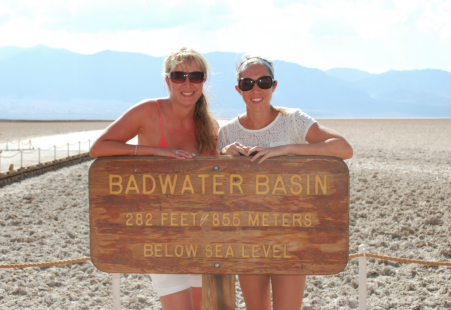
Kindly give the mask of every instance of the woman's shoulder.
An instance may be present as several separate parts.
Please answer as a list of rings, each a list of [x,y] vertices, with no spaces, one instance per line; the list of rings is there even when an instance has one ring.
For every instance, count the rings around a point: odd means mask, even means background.
[[[279,107],[275,107],[275,109],[279,111],[284,117],[294,117],[303,115],[307,115],[308,116],[307,114],[298,108],[293,108]]]
[[[309,122],[315,122],[315,120],[309,115],[298,108],[277,108],[282,115],[282,119],[289,120],[297,122],[298,121],[311,123]]]
[[[225,120],[220,124],[220,129],[227,129],[232,128],[236,126],[237,126],[238,122],[238,116],[236,117],[231,119]]]
[[[136,104],[129,108],[126,113],[135,115],[138,117],[146,118],[146,119],[150,117],[157,116],[158,114],[157,99],[144,99]]]

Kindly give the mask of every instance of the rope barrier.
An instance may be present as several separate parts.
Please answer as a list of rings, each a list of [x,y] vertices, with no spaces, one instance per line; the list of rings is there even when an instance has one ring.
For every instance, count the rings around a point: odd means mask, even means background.
[[[16,268],[37,267],[42,267],[60,265],[77,263],[81,262],[90,261],[90,257],[81,257],[83,258],[73,259],[63,260],[51,262],[35,263],[15,264],[0,264],[0,269],[12,268]]]
[[[54,149],[54,147],[52,147],[48,149],[41,149],[41,153],[43,151],[49,151]]]
[[[9,142],[15,144],[21,144],[26,145],[31,144],[30,141],[27,143],[21,141],[23,140],[12,141],[8,139],[7,138],[6,142],[2,142],[4,143]]]
[[[27,152],[26,151],[22,151],[24,155],[25,154],[31,154],[39,150],[37,149],[35,149],[35,150]]]
[[[11,156],[0,156],[2,158],[11,158],[21,153],[21,151],[19,151],[19,152]]]
[[[88,261],[91,261],[90,257],[83,257],[76,259],[63,260],[52,262],[35,263],[17,264],[0,264],[0,269],[13,268],[38,267],[52,266],[57,265],[70,264]],[[406,263],[411,263],[427,265],[438,266],[451,266],[451,262],[441,262],[427,261],[408,259],[386,256],[374,254],[366,253],[366,257],[382,259],[383,260],[388,260]],[[356,254],[350,254],[348,259],[352,259],[362,257],[364,253],[358,253]]]
[[[365,254],[366,257],[382,259],[383,260],[388,260],[400,262],[405,263],[411,263],[427,265],[438,266],[451,266],[451,262],[437,262],[431,261],[415,260],[411,259],[399,258],[381,255],[366,253]],[[350,259],[359,257],[363,257],[363,253],[356,253],[358,254],[353,254],[349,255]]]

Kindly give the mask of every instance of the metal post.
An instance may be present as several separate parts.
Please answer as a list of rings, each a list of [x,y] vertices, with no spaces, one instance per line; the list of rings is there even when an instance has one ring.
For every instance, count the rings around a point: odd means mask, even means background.
[[[359,310],[365,310],[367,309],[366,305],[367,289],[367,279],[366,252],[366,245],[362,244],[360,245],[359,246],[359,253],[363,253],[363,256],[359,257]]]
[[[54,145],[54,160],[56,160],[56,145]]]
[[[6,151],[8,151],[8,139],[6,142]]]
[[[31,150],[31,140],[29,140],[29,150]]]
[[[41,161],[41,150],[42,149],[38,148],[38,162],[40,165]]]
[[[69,143],[67,143],[67,157],[71,156],[70,155],[69,150]]]
[[[20,142],[22,141],[18,140],[18,150],[20,150]]]
[[[89,151],[91,147],[90,146],[90,139],[88,139],[88,151]]]
[[[112,281],[113,301],[113,310],[119,310],[120,308],[120,273],[113,273],[112,276]]]
[[[79,146],[79,156],[81,153],[81,142],[80,141],[78,142]]]
[[[21,158],[21,168],[23,168],[23,152],[24,151],[20,150]]]

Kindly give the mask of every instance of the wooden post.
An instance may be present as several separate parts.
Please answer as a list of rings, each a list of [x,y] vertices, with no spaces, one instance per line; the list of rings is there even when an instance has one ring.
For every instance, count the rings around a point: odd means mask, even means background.
[[[202,310],[235,310],[235,275],[220,275],[208,274],[202,276]]]

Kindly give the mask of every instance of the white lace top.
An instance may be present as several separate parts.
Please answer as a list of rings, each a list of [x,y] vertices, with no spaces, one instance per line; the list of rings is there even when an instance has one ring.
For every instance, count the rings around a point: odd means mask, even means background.
[[[226,146],[235,142],[239,142],[246,146],[272,147],[290,144],[307,144],[305,138],[310,126],[316,122],[313,118],[298,109],[290,109],[287,115],[279,113],[275,120],[267,126],[261,129],[255,130],[245,129],[240,123],[237,117],[225,123],[220,127],[218,135],[217,149],[218,153]]]

